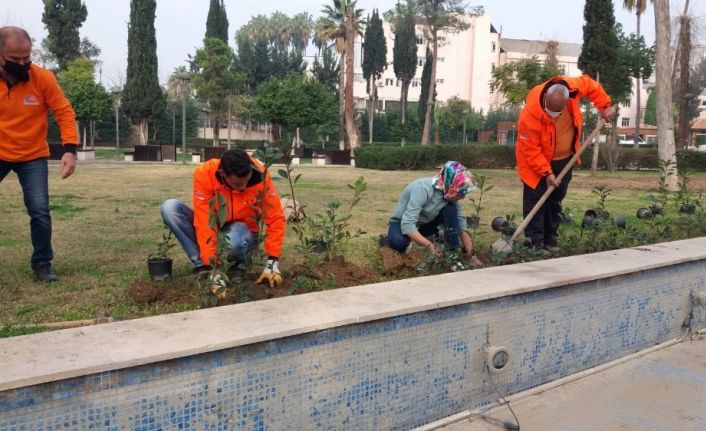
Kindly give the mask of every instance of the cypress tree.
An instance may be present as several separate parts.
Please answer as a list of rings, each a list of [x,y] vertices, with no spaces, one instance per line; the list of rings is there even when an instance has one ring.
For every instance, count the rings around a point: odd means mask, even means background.
[[[595,79],[600,73],[600,82],[609,94],[615,99],[625,95],[625,81],[629,81],[628,77],[624,76],[625,70],[621,66],[618,58],[619,44],[618,35],[616,31],[613,4],[612,0],[586,0],[584,11],[583,41],[582,50],[578,60],[578,66],[583,72],[588,74]]]
[[[406,132],[406,121],[407,101],[409,86],[416,72],[417,64],[417,52],[415,26],[414,0],[407,0],[407,5],[403,8],[399,3],[397,6],[397,12],[395,17],[394,28],[395,37],[393,51],[394,58],[393,66],[396,77],[401,81],[400,110],[401,122],[403,131],[402,146],[405,142]]]
[[[131,0],[130,22],[128,26],[128,61],[126,82],[121,102],[126,114],[140,128],[140,144],[146,144],[148,136],[148,120],[156,116],[165,108],[165,98],[158,80],[158,63],[156,51],[156,40],[154,22],[155,18],[156,0]]]
[[[47,40],[47,48],[56,59],[60,70],[65,69],[70,62],[80,56],[80,48],[81,42],[79,33],[79,29],[87,18],[87,10],[85,4],[80,0],[43,0],[44,4],[44,11],[42,16],[42,20],[48,33]]]
[[[421,88],[418,109],[418,115],[420,124],[424,124],[426,113],[426,104],[428,99],[431,79],[431,71],[433,59],[432,53],[428,45],[426,51],[426,56],[421,79]],[[436,93],[433,100],[436,101]],[[433,117],[433,105],[432,107],[432,119]]]
[[[223,0],[211,0],[207,17],[205,38],[216,38],[226,43],[228,42],[228,27],[229,25]]]
[[[369,142],[372,142],[373,132],[374,104],[376,97],[376,88],[375,83],[381,76],[386,67],[387,46],[382,23],[377,10],[374,10],[372,16],[368,21],[365,32],[365,37],[363,45],[363,64],[362,62],[363,75],[367,82],[367,86],[369,97]]]

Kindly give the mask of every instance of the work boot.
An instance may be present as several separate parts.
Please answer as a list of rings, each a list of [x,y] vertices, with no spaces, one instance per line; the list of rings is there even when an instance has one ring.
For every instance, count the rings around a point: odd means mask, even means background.
[[[192,270],[191,274],[193,275],[197,275],[197,276],[203,273],[205,273],[211,270],[212,269],[211,266],[207,265],[200,265],[202,266],[194,267]]]
[[[544,249],[550,253],[553,257],[555,257],[561,254],[562,250],[558,245],[553,245],[545,244]]]
[[[35,274],[36,280],[42,282],[46,282],[50,283],[53,282],[58,281],[58,276],[52,271],[50,262],[42,262],[32,266],[32,268]]]

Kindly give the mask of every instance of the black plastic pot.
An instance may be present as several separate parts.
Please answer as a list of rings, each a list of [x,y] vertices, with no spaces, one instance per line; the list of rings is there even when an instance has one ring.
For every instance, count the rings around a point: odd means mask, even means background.
[[[680,205],[680,212],[686,214],[694,214],[696,207],[694,204],[686,203],[684,203]]]
[[[618,227],[623,229],[626,228],[626,220],[624,216],[622,215],[618,215],[613,218],[613,220],[614,224]]]
[[[509,222],[503,217],[495,217],[491,222],[491,227],[494,231],[499,232],[501,232],[509,226]]]
[[[661,214],[663,211],[663,204],[660,202],[655,202],[648,208],[651,210],[652,214]]]
[[[643,207],[638,209],[636,213],[636,217],[640,219],[647,219],[652,218],[653,214],[651,210]]]
[[[311,251],[315,253],[322,253],[326,252],[328,248],[326,242],[322,240],[316,239],[309,241]]]
[[[594,210],[590,209],[585,211],[584,216],[582,222],[582,228],[587,227],[593,226],[597,221],[597,214]]]
[[[148,269],[150,277],[153,281],[163,281],[172,278],[172,259],[167,258],[165,259],[148,259]]]

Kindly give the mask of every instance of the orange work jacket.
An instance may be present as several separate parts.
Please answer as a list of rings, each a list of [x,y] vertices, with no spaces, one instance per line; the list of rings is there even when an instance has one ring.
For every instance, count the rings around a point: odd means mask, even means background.
[[[607,95],[602,86],[587,75],[576,78],[568,77],[556,77],[533,88],[528,94],[525,106],[519,115],[517,141],[515,151],[517,168],[520,179],[531,188],[536,188],[542,178],[552,173],[550,164],[556,148],[556,130],[551,118],[544,110],[544,95],[551,84],[559,83],[566,86],[569,91],[569,99],[567,103],[567,107],[572,117],[574,126],[576,130],[573,147],[575,153],[580,147],[580,138],[584,119],[578,102],[584,97],[588,97],[595,107],[602,110],[612,105],[611,98]]]
[[[217,248],[217,230],[209,227],[210,202],[212,197],[217,194],[223,195],[228,203],[228,213],[226,222],[244,222],[252,233],[258,234],[257,214],[261,213],[264,221],[266,232],[264,243],[264,248],[268,255],[276,258],[280,258],[285,232],[285,219],[278,194],[269,174],[260,162],[251,158],[253,171],[252,176],[245,190],[241,192],[231,189],[216,176],[220,165],[220,159],[212,159],[202,164],[195,169],[193,177],[193,194],[192,201],[194,209],[194,225],[201,259],[204,264],[209,264],[211,259],[215,257]]]
[[[56,118],[61,131],[61,139],[63,144],[78,144],[78,134],[74,111],[65,97],[52,72],[31,63],[29,70],[29,82],[19,82],[10,88],[7,82],[0,78],[0,160],[11,162],[23,162],[45,157],[49,157],[50,153],[47,143],[47,113],[50,109]]]

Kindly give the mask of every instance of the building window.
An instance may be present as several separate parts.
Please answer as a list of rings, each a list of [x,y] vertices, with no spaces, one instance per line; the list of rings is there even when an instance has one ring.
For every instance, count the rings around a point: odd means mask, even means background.
[[[357,73],[355,74],[354,75],[354,82],[365,82],[365,80],[362,74]]]
[[[415,78],[411,82],[411,87],[418,87],[420,84],[420,80]]]
[[[437,59],[437,63],[443,63],[445,60],[446,59],[442,57],[438,57]]]
[[[629,127],[630,125],[630,118],[628,117],[622,117],[621,120],[621,127]]]
[[[396,87],[400,87],[401,86],[401,82],[398,78],[396,81]]]
[[[438,84],[442,84],[444,83],[444,79],[436,79],[436,83]]]
[[[565,75],[566,73],[566,66],[564,65],[559,65],[559,70],[561,75]]]
[[[496,52],[496,43],[497,42],[493,41],[491,43],[491,52]]]
[[[385,81],[385,85],[388,86],[393,86],[394,84],[394,79],[392,78],[386,78]]]
[[[493,63],[491,63],[491,73],[495,71],[495,64]]]
[[[631,102],[629,99],[628,102],[627,100],[623,106],[627,108],[628,107],[630,107],[631,103]]]
[[[418,57],[418,61],[417,65],[421,67],[423,67],[425,61],[425,57]]]
[[[437,39],[438,42],[440,43],[444,43],[446,41],[446,37],[442,36],[438,36]]]
[[[417,35],[416,38],[416,44],[419,45],[423,45],[424,43],[424,38],[421,36]]]

